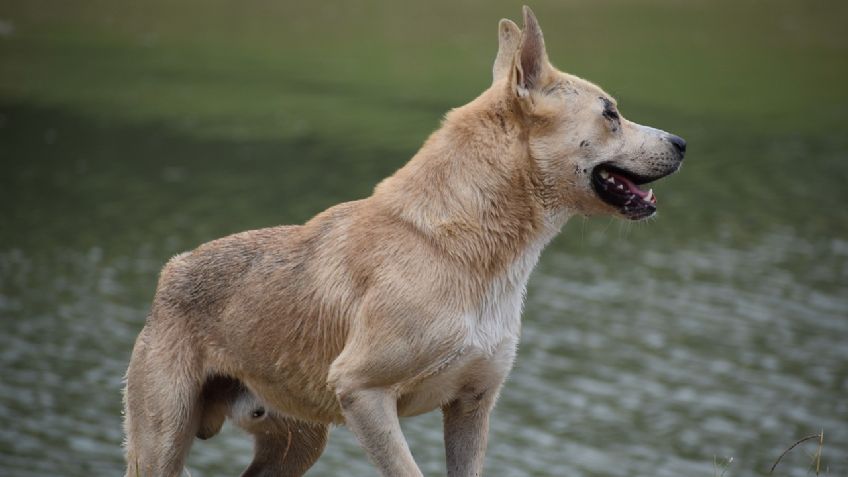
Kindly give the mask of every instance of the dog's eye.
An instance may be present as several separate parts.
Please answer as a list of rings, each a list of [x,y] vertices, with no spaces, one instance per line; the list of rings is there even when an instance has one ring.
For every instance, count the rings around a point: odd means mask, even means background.
[[[614,110],[609,108],[605,108],[602,114],[606,119],[614,121],[620,119],[618,112]]]

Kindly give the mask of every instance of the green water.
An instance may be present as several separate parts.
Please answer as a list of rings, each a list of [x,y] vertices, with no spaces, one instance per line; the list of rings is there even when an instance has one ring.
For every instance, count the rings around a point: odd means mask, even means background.
[[[404,164],[448,109],[466,103],[488,85],[498,18],[519,16],[520,5],[506,2],[318,3],[308,6],[274,2],[212,2],[3,2],[0,14],[0,476],[115,475],[122,473],[120,390],[132,343],[145,318],[159,268],[170,256],[227,233],[284,223],[299,223],[334,203],[366,196],[380,179]],[[519,358],[494,414],[486,470],[490,476],[715,476],[714,459],[734,458],[726,476],[764,476],[780,452],[800,437],[824,430],[823,461],[832,476],[848,474],[848,210],[848,87],[848,7],[844,2],[804,1],[604,1],[533,3],[542,24],[552,61],[565,70],[595,80],[618,98],[624,116],[685,136],[690,148],[682,172],[655,186],[662,212],[650,223],[573,219],[545,252],[529,286]],[[194,445],[188,466],[193,476],[238,475],[250,459],[250,442],[229,427],[220,437]],[[416,460],[427,475],[444,475],[440,416],[435,413],[403,421]],[[375,475],[348,430],[339,427],[311,475]],[[810,444],[786,456],[774,475],[808,476]]]

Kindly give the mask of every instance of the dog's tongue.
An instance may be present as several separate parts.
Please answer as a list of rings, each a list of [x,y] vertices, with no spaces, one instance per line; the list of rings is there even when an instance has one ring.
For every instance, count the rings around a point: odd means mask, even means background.
[[[635,184],[627,178],[620,174],[611,171],[609,174],[613,177],[616,182],[621,184],[625,186],[630,192],[638,196],[643,200],[655,203],[656,199],[653,193],[652,189],[646,192],[641,189]]]

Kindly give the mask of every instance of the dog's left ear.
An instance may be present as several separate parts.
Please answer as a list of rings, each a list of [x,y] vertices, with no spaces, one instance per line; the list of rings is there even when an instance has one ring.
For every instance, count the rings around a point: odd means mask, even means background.
[[[515,91],[519,98],[527,98],[532,90],[540,87],[543,74],[548,66],[548,60],[542,32],[535,15],[529,7],[523,6],[524,28],[518,49],[514,57],[513,64],[512,78]]]
[[[513,63],[513,59],[518,48],[520,40],[521,32],[518,26],[510,20],[506,19],[501,19],[499,23],[499,49],[493,67],[493,84],[504,78],[508,77]]]

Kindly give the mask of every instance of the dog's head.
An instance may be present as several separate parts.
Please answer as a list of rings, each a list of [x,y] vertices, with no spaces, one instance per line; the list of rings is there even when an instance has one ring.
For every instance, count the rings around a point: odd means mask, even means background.
[[[657,200],[651,189],[645,190],[645,185],[674,172],[681,166],[687,143],[681,138],[661,130],[637,124],[624,118],[619,111],[615,100],[599,87],[585,80],[558,70],[549,63],[541,29],[532,11],[524,6],[524,28],[523,32],[510,20],[501,20],[499,31],[499,51],[493,69],[493,87],[503,89],[515,106],[516,114],[529,144],[529,151],[538,171],[546,207],[564,209],[583,214],[611,213],[635,220],[651,217],[657,211]]]

